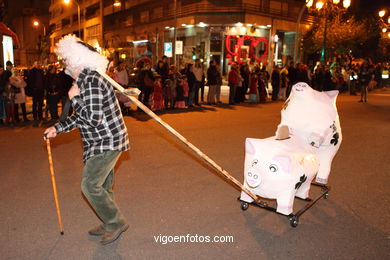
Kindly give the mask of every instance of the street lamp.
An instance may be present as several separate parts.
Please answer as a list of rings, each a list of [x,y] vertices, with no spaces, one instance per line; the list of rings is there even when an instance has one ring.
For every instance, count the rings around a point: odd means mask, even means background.
[[[386,23],[386,19],[385,21],[384,17],[386,14],[386,10],[382,10],[378,13],[380,18],[379,20],[379,24],[382,29],[382,33],[386,34],[385,33],[389,31],[390,25],[390,15],[388,18]],[[390,33],[388,33],[387,36],[390,37]]]
[[[73,0],[74,3],[76,3],[78,10],[78,26],[79,38],[81,38],[81,26],[80,11],[80,6],[77,0]],[[63,3],[67,5],[70,4],[71,0],[63,0]]]
[[[34,20],[33,22],[33,26],[35,27],[39,27],[40,26],[40,22],[38,20]],[[42,23],[44,37],[46,37],[46,26]]]

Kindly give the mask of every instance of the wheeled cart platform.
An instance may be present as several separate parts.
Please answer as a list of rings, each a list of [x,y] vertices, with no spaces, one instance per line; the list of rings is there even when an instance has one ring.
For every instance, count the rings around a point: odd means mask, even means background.
[[[315,204],[322,198],[327,199],[329,195],[330,187],[324,184],[312,183],[313,186],[317,186],[321,188],[321,192],[318,196],[313,199],[308,198],[304,200],[308,203],[298,211],[287,216],[289,220],[292,227],[297,227],[299,222],[299,217]],[[269,206],[267,202],[266,201],[262,201],[258,202],[254,201],[250,203],[242,200],[239,197],[238,199],[240,202],[241,209],[244,211],[248,209],[250,204],[251,205],[255,206],[277,213],[276,208]]]

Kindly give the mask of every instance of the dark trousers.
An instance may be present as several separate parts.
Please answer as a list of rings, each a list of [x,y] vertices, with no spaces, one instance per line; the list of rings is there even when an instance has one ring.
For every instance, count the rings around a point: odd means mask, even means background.
[[[200,87],[200,91],[201,93],[200,98],[203,103],[204,99],[204,92],[205,82],[201,82],[200,85],[199,89]]]
[[[117,230],[126,224],[126,220],[119,209],[114,199],[113,187],[114,181],[114,167],[121,153],[120,151],[107,151],[100,154],[93,156],[86,161],[83,171],[81,185],[81,189],[84,195],[100,219],[102,220],[104,228],[109,231]]]
[[[33,116],[34,120],[41,120],[43,119],[42,114],[43,105],[44,97],[43,93],[41,94],[37,94],[33,96]]]
[[[233,104],[235,103],[235,99],[237,86],[233,85],[234,84],[229,84],[229,104]]]
[[[51,117],[51,119],[58,119],[58,106],[59,96],[57,95],[47,95],[46,99],[47,101],[47,102]]]
[[[194,99],[194,103],[197,105],[199,105],[199,89],[200,89],[202,84],[200,83],[202,82],[196,81],[194,83],[194,93],[195,91]],[[202,95],[203,97],[203,92]]]
[[[14,107],[15,113],[14,111],[15,115],[15,119],[16,121],[20,121],[19,116],[19,104],[15,104]],[[22,110],[23,118],[25,120],[27,120],[26,105],[25,103],[21,103],[20,105]]]
[[[280,90],[279,84],[274,84],[276,85],[272,85],[273,90],[272,93],[272,100],[274,101],[278,100],[279,88]]]
[[[150,96],[152,93],[153,89],[149,87],[144,87],[143,90],[143,94],[142,103],[146,106],[150,108]]]

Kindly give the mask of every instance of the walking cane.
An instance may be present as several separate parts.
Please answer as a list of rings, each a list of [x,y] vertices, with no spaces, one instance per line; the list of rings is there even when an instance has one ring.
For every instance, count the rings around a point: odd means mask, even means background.
[[[134,97],[126,94],[124,88],[115,81],[103,71],[97,68],[97,72],[103,76],[107,80],[118,90],[122,93],[130,98],[132,102],[136,104],[140,108],[147,114],[159,123],[170,132],[174,135],[180,140],[197,154],[204,160],[220,173],[221,175],[235,184],[243,191],[249,195],[253,199],[257,202],[259,202],[259,198],[253,193],[246,188],[237,180],[232,176],[225,170],[205,154],[198,148],[188,141],[187,139],[166,123],[152,111],[137,99]]]
[[[63,230],[62,221],[58,199],[56,184],[53,165],[51,149],[49,137],[48,139],[46,135],[44,135],[46,141],[48,156],[49,165],[50,169],[51,179],[53,190],[55,202],[59,225],[60,230],[60,234],[63,235],[64,234]]]

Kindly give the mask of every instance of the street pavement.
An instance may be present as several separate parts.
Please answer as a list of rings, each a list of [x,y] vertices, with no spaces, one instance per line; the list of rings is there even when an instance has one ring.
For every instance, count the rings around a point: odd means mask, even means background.
[[[334,160],[329,184],[331,188],[328,200],[321,200],[300,217],[299,224],[296,228],[291,227],[287,217],[250,206],[247,211],[242,211],[238,201],[239,191],[166,130],[144,114],[137,112],[125,117],[131,142],[131,150],[122,154],[116,169],[115,193],[117,202],[131,227],[119,239],[110,245],[100,246],[98,238],[88,236],[87,229],[100,223],[80,193],[80,179],[82,167],[82,145],[77,131],[60,135],[51,142],[60,205],[65,234],[60,236],[52,190],[46,146],[42,138],[43,128],[34,128],[30,125],[22,127],[0,128],[0,217],[0,259],[7,259],[223,259],[390,259],[389,185],[390,165],[389,161],[390,133],[390,90],[377,90],[369,93],[368,103],[357,103],[359,97],[343,94],[337,99],[343,135],[343,143]],[[280,119],[281,102],[254,105],[246,104],[234,106],[206,106],[192,110],[166,112],[159,116],[241,182],[243,181],[244,143],[245,137],[262,138],[272,136]],[[165,236],[187,236],[191,239],[218,236],[231,236],[234,240],[228,243],[174,242],[169,243],[155,242],[155,238],[165,240]],[[304,204],[297,200],[294,205],[296,210]],[[311,191],[312,196],[318,194],[319,190],[313,187]]]

